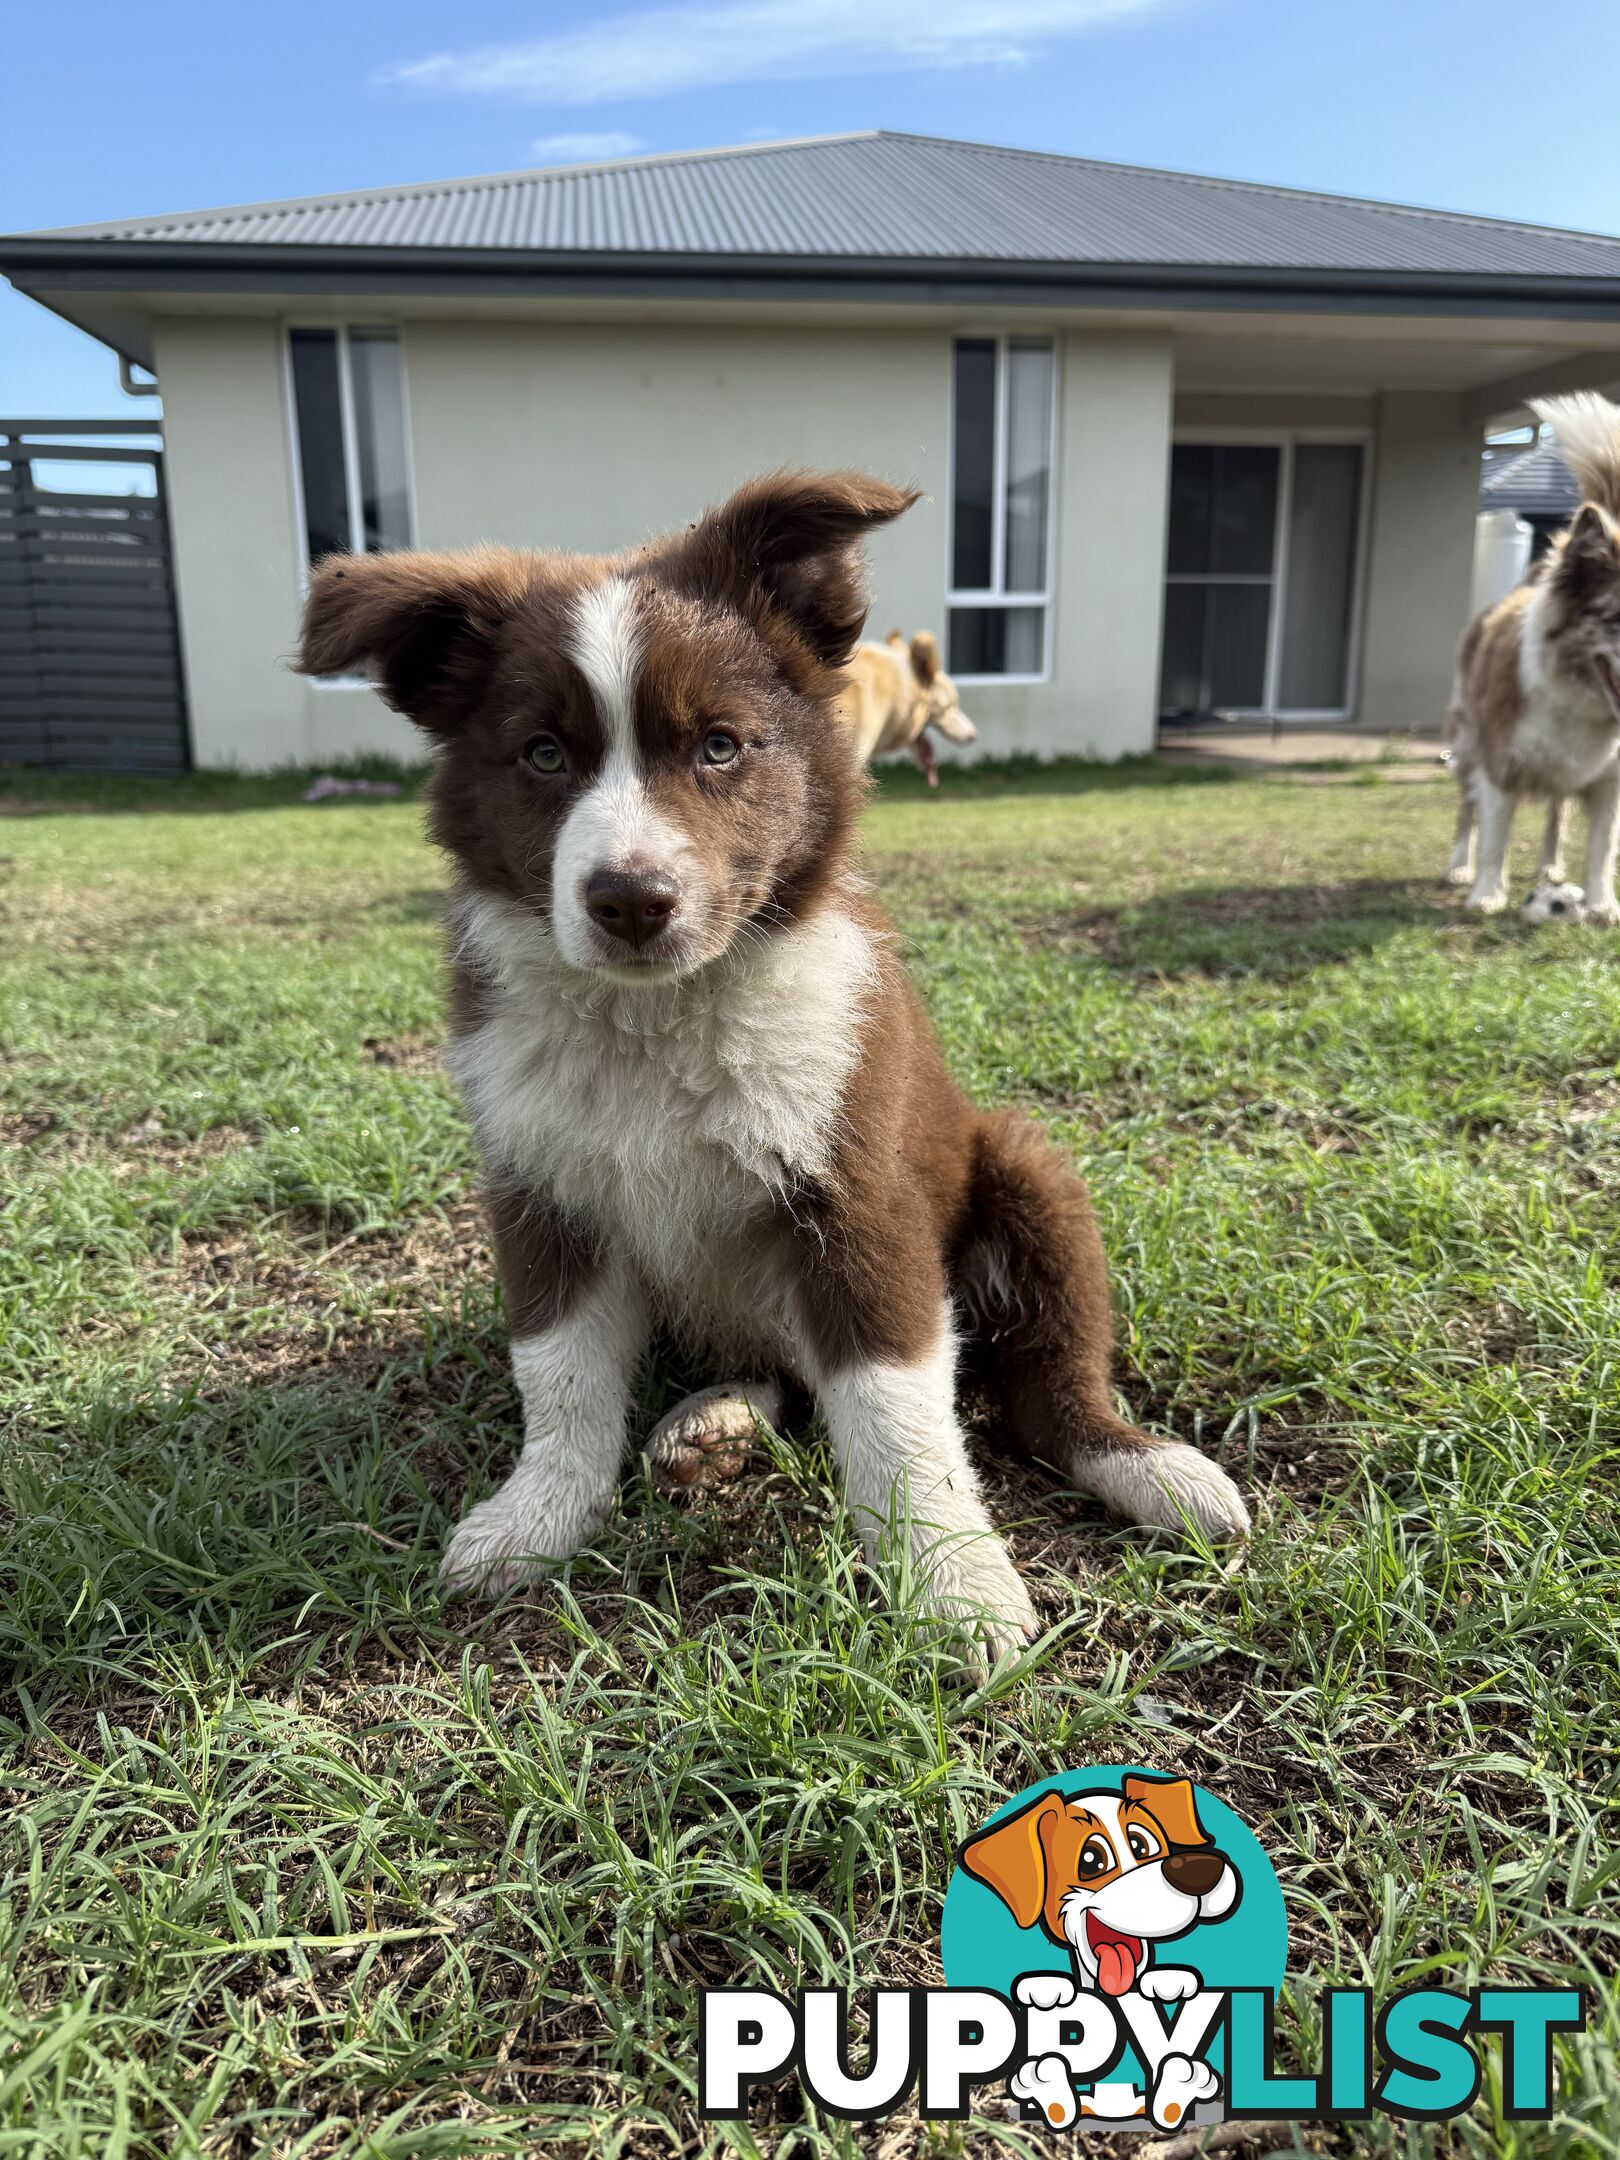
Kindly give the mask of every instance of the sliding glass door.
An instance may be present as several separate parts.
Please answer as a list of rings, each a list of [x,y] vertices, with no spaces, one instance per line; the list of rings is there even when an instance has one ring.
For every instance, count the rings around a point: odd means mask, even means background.
[[[1165,717],[1213,713],[1338,715],[1348,711],[1365,451],[1361,441],[1281,440],[1179,443],[1173,449],[1160,704]]]

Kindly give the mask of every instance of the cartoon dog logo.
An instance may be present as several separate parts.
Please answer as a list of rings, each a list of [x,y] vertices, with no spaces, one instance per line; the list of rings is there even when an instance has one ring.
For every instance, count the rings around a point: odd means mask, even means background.
[[[1193,1969],[1156,1963],[1157,1946],[1181,1938],[1202,1922],[1224,1919],[1236,1909],[1243,1889],[1237,1869],[1203,1828],[1190,1780],[1129,1774],[1119,1790],[1069,1794],[1056,1788],[1037,1794],[1013,1815],[968,1841],[959,1855],[962,1867],[1004,1902],[1020,1929],[1039,1928],[1070,1955],[1074,1979],[1048,1973],[1026,1975],[1016,1986],[1019,1999],[1045,2009],[1060,2007],[1082,1989],[1118,1998],[1134,1993],[1157,2003],[1182,2003],[1199,1992],[1202,1977]],[[1132,2086],[1097,2086],[1080,2112],[1121,2121],[1145,2113],[1162,2127],[1173,2127],[1193,2104],[1218,2095],[1220,2079],[1208,2065],[1171,2051],[1159,2066],[1145,2103]],[[1025,2067],[1012,2082],[1014,2097],[1036,2102],[1053,2122],[1061,2119],[1051,2093],[1061,2061],[1051,2057]]]

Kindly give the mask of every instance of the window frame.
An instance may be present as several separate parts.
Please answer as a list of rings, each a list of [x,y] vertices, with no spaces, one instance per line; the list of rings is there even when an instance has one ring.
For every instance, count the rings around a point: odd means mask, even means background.
[[[1272,562],[1269,572],[1233,573],[1171,572],[1169,568],[1168,469],[1166,474],[1167,506],[1163,592],[1172,585],[1269,584],[1264,700],[1262,705],[1225,708],[1236,719],[1278,723],[1342,723],[1352,720],[1359,709],[1363,619],[1368,578],[1375,430],[1370,427],[1212,427],[1178,426],[1172,429],[1172,445],[1219,447],[1245,444],[1279,449],[1277,513]],[[1282,610],[1285,603],[1293,496],[1294,454],[1299,445],[1354,444],[1362,449],[1347,647],[1345,703],[1336,707],[1282,707],[1277,703],[1282,664]],[[1161,594],[1160,664],[1162,673],[1164,632]]]
[[[387,330],[400,357],[400,415],[404,429],[404,470],[406,474],[406,546],[417,546],[417,460],[410,432],[410,376],[403,323],[384,320],[335,320],[318,315],[287,315],[281,326],[281,389],[287,415],[287,470],[292,481],[292,511],[294,515],[294,548],[298,553],[298,593],[309,591],[309,525],[305,511],[305,471],[298,429],[298,393],[292,367],[292,333],[296,330],[330,330],[337,340],[337,411],[343,437],[343,490],[348,496],[348,538],[353,555],[365,555],[365,511],[361,502],[361,437],[354,423],[354,376],[350,362],[350,337],[359,330]]]
[[[1041,612],[1041,667],[1035,672],[972,673],[952,670],[954,681],[975,686],[1031,686],[1049,683],[1052,677],[1055,570],[1058,539],[1059,428],[1062,345],[1055,330],[1032,325],[1011,330],[967,327],[953,328],[947,346],[949,369],[946,477],[944,647],[949,661],[949,614],[954,609],[986,610],[1036,606]],[[1039,591],[1009,592],[1005,589],[1006,515],[1005,493],[1009,416],[1007,349],[1014,342],[1046,344],[1052,358],[1048,422],[1049,470],[1044,588]],[[953,585],[956,439],[955,370],[956,346],[963,342],[990,342],[996,348],[996,386],[993,452],[991,555],[993,587],[963,590]]]

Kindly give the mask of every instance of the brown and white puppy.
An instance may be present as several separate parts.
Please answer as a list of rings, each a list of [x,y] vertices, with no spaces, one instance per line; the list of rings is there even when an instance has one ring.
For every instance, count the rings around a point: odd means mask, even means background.
[[[878,756],[909,749],[933,788],[938,785],[937,757],[926,733],[931,728],[961,747],[977,741],[977,730],[962,712],[957,687],[940,665],[937,642],[931,633],[920,630],[909,642],[895,629],[883,645],[861,644],[846,665],[846,684],[838,699],[838,712],[849,729],[859,759],[865,764]]]
[[[500,1589],[577,1550],[608,1514],[625,1452],[633,1376],[656,1319],[708,1354],[768,1409],[775,1376],[793,1374],[817,1396],[867,1549],[901,1556],[931,1611],[963,1620],[995,1655],[1035,1634],[1034,1609],[982,1505],[954,1402],[960,1332],[967,1331],[987,1385],[1000,1389],[1003,1435],[1130,1519],[1230,1536],[1248,1521],[1230,1479],[1195,1449],[1133,1429],[1113,1407],[1106,1266],[1083,1184],[1030,1124],[975,1108],[957,1088],[850,856],[863,782],[833,708],[865,608],[860,537],[905,510],[913,496],[860,474],[779,473],[750,483],[687,531],[610,560],[505,551],[328,559],[311,580],[300,665],[314,674],[371,666],[387,699],[436,739],[431,829],[454,859],[452,1067],[484,1156],[525,1422],[523,1450],[508,1481],[467,1513],[449,1543],[441,1578],[451,1589]],[[719,1423],[732,1387],[676,1414]]]
[[[1620,409],[1592,392],[1531,402],[1536,415],[1551,425],[1583,491],[1583,504],[1529,579],[1471,623],[1460,645],[1449,721],[1462,800],[1446,879],[1471,885],[1468,906],[1487,914],[1507,905],[1506,863],[1514,812],[1524,795],[1550,799],[1538,875],[1543,882],[1559,881],[1565,797],[1579,796],[1587,815],[1586,921],[1611,925],[1620,920],[1615,891],[1616,842],[1620,835]]]

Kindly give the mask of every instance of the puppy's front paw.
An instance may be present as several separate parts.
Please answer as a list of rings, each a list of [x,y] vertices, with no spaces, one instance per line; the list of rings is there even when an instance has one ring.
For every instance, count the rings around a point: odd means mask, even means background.
[[[1613,927],[1620,923],[1620,906],[1613,899],[1590,904],[1585,908],[1584,919],[1586,924],[1601,927]]]
[[[1040,1622],[1027,1589],[998,1537],[982,1534],[929,1556],[929,1603],[933,1610],[960,1630],[967,1649],[966,1668],[973,1678],[984,1681],[994,1668],[1020,1654],[1040,1634]]]
[[[1505,891],[1472,893],[1465,905],[1471,912],[1488,916],[1503,912],[1508,904],[1508,897]]]
[[[448,1595],[480,1594],[494,1599],[570,1557],[600,1521],[604,1511],[561,1510],[545,1504],[542,1495],[527,1489],[520,1470],[502,1488],[470,1509],[450,1536],[439,1573],[440,1588]]]

